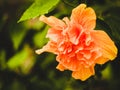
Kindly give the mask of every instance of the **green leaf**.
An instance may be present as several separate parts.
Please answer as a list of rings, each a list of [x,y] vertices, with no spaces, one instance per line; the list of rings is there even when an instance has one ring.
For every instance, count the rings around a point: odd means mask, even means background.
[[[18,22],[19,22],[33,18],[37,17],[37,16],[45,14],[49,12],[52,8],[58,4],[59,0],[36,0],[23,14],[22,16]]]
[[[11,25],[9,33],[10,35],[10,37],[12,41],[14,49],[17,50],[21,44],[24,38],[27,33],[27,29],[24,27],[22,23],[18,24],[14,23],[16,24]]]
[[[97,18],[97,21],[96,30],[102,30],[106,32],[112,39],[113,35],[112,37],[112,31],[110,26],[103,20],[99,18]]]
[[[105,30],[103,31],[107,32],[107,35],[108,33],[112,40],[114,40],[116,42],[120,41],[120,22],[119,24],[120,20],[120,17],[119,19],[120,13],[119,14],[120,10],[120,7],[113,7],[106,9],[103,13],[102,11],[101,18],[98,18],[97,21],[97,25],[96,30]]]
[[[102,71],[102,78],[105,79],[110,80],[112,77],[112,72],[111,65],[109,63],[106,68]]]
[[[48,42],[48,38],[46,38],[46,35],[48,30],[48,26],[46,26],[43,31],[41,31],[34,35],[36,36],[33,37],[33,41],[36,46],[41,48],[42,46],[43,48],[43,44],[44,45]]]
[[[6,60],[5,62],[6,58],[6,54],[5,50],[0,50],[0,70],[4,70],[6,67]]]
[[[120,7],[113,7],[109,9],[105,12],[103,14],[104,21],[108,24],[111,29],[112,35],[114,37],[112,37],[116,42],[119,41],[120,41],[120,17],[119,19],[120,13],[119,14],[120,10]]]
[[[43,69],[49,68],[48,67],[52,62],[53,64],[53,62],[55,59],[55,55],[51,54],[46,54],[47,56],[44,61],[44,62],[41,63],[42,70]]]
[[[65,4],[70,6],[74,7],[78,6],[81,2],[80,0],[62,0]]]
[[[17,53],[12,57],[8,60],[7,65],[9,69],[15,71],[16,72],[17,70],[17,73],[24,74],[28,74],[32,68],[35,63],[34,56],[33,57],[33,52],[29,46],[27,45],[25,45],[23,49]]]
[[[27,52],[29,51],[23,50],[19,52],[12,57],[11,57],[7,63],[7,64],[10,69],[14,69],[21,65],[27,58],[29,53]]]

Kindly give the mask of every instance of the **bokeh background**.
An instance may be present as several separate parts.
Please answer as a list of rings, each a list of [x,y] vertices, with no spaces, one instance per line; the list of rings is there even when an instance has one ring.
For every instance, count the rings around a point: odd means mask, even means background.
[[[49,27],[43,23],[39,21],[39,17],[21,22],[17,23],[20,18],[25,10],[35,1],[33,0],[0,0],[0,90],[120,90],[120,52],[118,52],[118,55],[114,61],[106,63],[107,64],[101,65],[96,65],[95,70],[96,74],[85,81],[76,80],[71,77],[71,71],[67,71],[61,72],[59,71],[55,68],[58,63],[56,61],[56,57],[54,54],[50,53],[44,53],[40,55],[36,55],[35,52],[36,49],[40,48],[47,43],[48,39],[45,36]],[[70,17],[71,11],[74,8],[81,3],[86,3],[87,5],[93,7],[97,15],[97,25],[96,29],[101,29],[107,32],[112,39],[115,43],[118,49],[120,50],[120,0],[60,0],[60,1],[54,9],[47,14],[45,15],[49,16],[52,15],[57,17],[61,19],[65,16],[66,16]]]

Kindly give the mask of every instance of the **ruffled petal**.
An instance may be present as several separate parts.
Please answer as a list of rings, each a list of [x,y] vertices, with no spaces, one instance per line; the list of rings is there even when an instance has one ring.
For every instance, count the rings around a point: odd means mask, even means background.
[[[61,20],[60,20],[53,16],[47,17],[43,15],[41,16],[40,16],[39,20],[47,24],[53,28],[56,28],[58,30],[64,29],[65,25],[66,26],[64,22]]]
[[[41,49],[39,49],[35,51],[37,54],[40,54],[44,52],[50,52],[56,54],[57,54],[57,50],[56,43],[50,41]]]
[[[94,65],[88,68],[84,67],[85,66],[81,67],[80,66],[81,70],[77,71],[73,71],[72,76],[73,77],[76,79],[80,79],[80,80],[84,81],[90,77],[91,76],[95,74],[94,69]]]
[[[114,43],[107,34],[108,33],[103,32],[105,31],[96,30],[98,31],[94,31],[92,32],[92,36],[94,40],[94,41],[96,44],[100,49],[102,53],[102,56],[99,58],[98,59],[96,62],[99,64],[103,64],[109,60],[114,60],[114,59],[117,55],[117,48]]]
[[[63,37],[62,32],[62,30],[57,30],[53,28],[50,28],[48,31],[47,35],[46,36],[46,37],[55,42],[57,42]]]
[[[64,71],[66,69],[62,64],[58,64],[56,68],[57,69],[61,70],[59,71]]]
[[[78,61],[76,58],[77,57],[70,57],[69,55],[65,56],[67,55],[58,55],[56,59],[57,61],[63,65],[69,70],[74,71],[78,71],[83,63],[83,62]]]
[[[79,42],[79,40],[83,32],[83,30],[82,26],[76,23],[77,24],[70,25],[72,26],[68,28],[67,32],[69,36],[70,41],[74,44],[77,45]]]
[[[78,23],[86,30],[93,30],[95,28],[96,22],[96,16],[94,11],[92,8],[88,7],[87,9],[85,4],[80,4],[79,6],[74,9],[73,9],[71,17],[71,19],[74,23]]]
[[[96,61],[97,64],[103,64],[109,61],[109,59],[104,57],[105,56],[102,56],[96,59]]]

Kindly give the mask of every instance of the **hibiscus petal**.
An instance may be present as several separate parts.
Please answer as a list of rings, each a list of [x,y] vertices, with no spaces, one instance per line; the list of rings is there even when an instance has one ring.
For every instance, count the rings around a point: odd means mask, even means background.
[[[102,53],[102,57],[100,57],[97,61],[98,64],[103,64],[109,60],[114,60],[114,59],[117,55],[117,49],[114,43],[107,34],[107,33],[104,32],[104,31],[96,30],[98,31],[94,31],[92,32],[92,36],[97,46],[100,47]]]
[[[57,50],[56,43],[50,41],[41,49],[39,49],[35,51],[37,54],[40,54],[44,52],[51,52],[55,54],[57,53]]]
[[[64,71],[66,69],[62,64],[58,64],[56,68],[57,69],[61,70],[59,71]]]
[[[75,24],[72,25],[72,26],[68,28],[67,32],[69,36],[71,42],[76,45],[79,43],[79,39],[80,39],[82,32],[83,34],[83,29],[81,25]]]
[[[109,61],[109,59],[102,56],[100,57],[97,59],[96,58],[96,63],[99,64],[103,64]]]
[[[77,71],[73,71],[72,76],[73,78],[82,80],[83,81],[84,81],[90,77],[91,76],[95,74],[94,69],[94,65],[88,68],[84,67],[85,66],[81,67],[81,70]]]
[[[58,42],[60,38],[61,39],[63,36],[62,34],[61,36],[62,30],[57,30],[53,28],[50,28],[48,31],[47,35],[45,36],[55,42]]]
[[[80,4],[79,6],[74,9],[73,9],[71,17],[71,20],[75,23],[79,23],[84,29],[89,30],[93,30],[95,28],[96,22],[96,16],[94,11],[92,8],[88,7],[87,9],[85,4]]]
[[[58,55],[56,59],[57,61],[63,65],[69,70],[74,71],[78,71],[81,66],[81,65],[84,63],[79,61],[75,58],[77,57],[69,57],[68,54],[66,58],[66,55]]]
[[[61,30],[62,29],[66,26],[64,22],[61,20],[60,20],[53,16],[47,17],[46,18],[43,14],[39,19],[41,21],[42,21],[52,27],[58,29],[56,30]]]

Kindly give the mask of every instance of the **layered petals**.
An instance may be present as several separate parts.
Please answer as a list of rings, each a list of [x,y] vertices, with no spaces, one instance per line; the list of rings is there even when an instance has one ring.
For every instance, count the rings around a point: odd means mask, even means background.
[[[101,30],[94,30],[96,22],[96,17],[95,13],[93,9],[89,7],[87,9],[85,4],[80,4],[78,7],[74,8],[71,15],[70,20],[66,17],[62,19],[64,20],[60,20],[53,16],[47,17],[43,15],[40,18],[40,20],[44,22],[50,26],[50,27],[46,36],[50,41],[41,49],[35,51],[37,52],[35,53],[40,54],[44,52],[51,52],[57,55],[56,59],[59,64],[55,67],[61,71],[68,70],[72,71],[72,77],[76,79],[79,79],[83,81],[95,74],[94,67],[97,64],[103,64],[108,61],[110,60],[114,60],[117,55],[117,49],[114,43],[107,34],[107,33]]]
[[[74,79],[79,79],[83,81],[90,77],[90,76],[94,75],[95,71],[94,73],[94,66],[92,66],[88,68],[87,68],[83,66],[82,66],[80,71],[73,71],[72,73],[72,77],[76,78]]]
[[[96,32],[95,30],[92,34],[92,38],[93,36],[94,41],[98,41],[94,43],[97,43],[95,44],[99,47],[100,47],[101,50],[100,50],[102,53],[102,57],[97,60],[98,65],[99,64],[103,64],[109,60],[114,60],[117,54],[117,49],[114,43],[110,38],[104,31],[98,30]]]
[[[77,23],[81,25],[84,29],[89,30],[93,30],[95,28],[96,22],[96,16],[94,11],[92,8],[88,7],[87,9],[85,4],[82,4],[77,7],[73,9],[71,17],[71,21],[74,21],[72,22]]]

